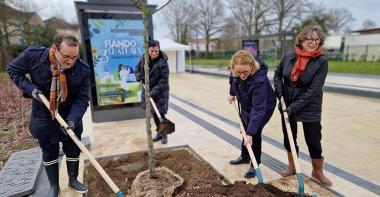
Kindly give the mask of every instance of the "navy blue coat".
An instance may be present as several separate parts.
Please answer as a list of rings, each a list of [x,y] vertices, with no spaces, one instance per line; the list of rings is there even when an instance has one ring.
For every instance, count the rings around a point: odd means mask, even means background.
[[[160,55],[159,58],[152,66],[149,73],[149,77],[150,95],[154,101],[160,113],[166,114],[168,109],[169,93],[169,67],[167,62],[168,58],[164,52],[160,51]],[[136,66],[136,80],[140,82],[141,80],[144,84],[145,82],[144,60],[144,56]],[[145,107],[145,95],[143,90],[142,99],[142,103]]]
[[[268,68],[263,61],[259,60],[260,65],[260,69],[243,81],[230,75],[230,96],[236,96],[237,100],[240,104],[241,108],[240,116],[241,116],[243,122],[247,128],[247,134],[252,136],[256,134],[259,129],[262,129],[272,116],[276,103],[276,98],[272,87],[269,81],[267,76]]]
[[[286,105],[291,108],[292,113],[290,117],[291,121],[310,122],[314,122],[321,121],[322,104],[323,96],[323,90],[322,90],[328,71],[328,62],[325,55],[310,59],[305,71],[299,78],[295,86],[291,85],[290,80],[290,76],[294,65],[297,59],[295,53],[290,53],[283,58],[274,75],[274,85],[277,95],[283,95]]]
[[[46,98],[49,99],[52,76],[48,54],[50,49],[40,46],[32,46],[27,49],[15,59],[7,65],[7,70],[11,79],[20,90],[28,97],[32,97],[32,91],[36,88],[42,91]],[[80,136],[83,130],[82,118],[89,104],[89,94],[90,80],[89,82],[90,71],[89,66],[80,60],[77,60],[72,68],[65,70],[68,89],[68,95],[66,101],[59,104],[58,113],[67,121],[74,121],[75,125],[75,135]],[[39,140],[54,142],[62,141],[70,138],[66,135],[60,130],[60,124],[55,120],[51,120],[50,112],[42,102],[33,99],[32,106],[31,121],[30,119],[29,129],[32,135]],[[26,77],[26,73],[30,75],[30,79]]]

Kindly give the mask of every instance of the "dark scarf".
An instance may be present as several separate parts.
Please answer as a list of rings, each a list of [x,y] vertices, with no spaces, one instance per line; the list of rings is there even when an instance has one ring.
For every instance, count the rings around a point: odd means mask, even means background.
[[[64,71],[64,69],[56,59],[54,54],[50,52],[49,55],[50,65],[52,73],[52,79],[50,93],[50,108],[51,116],[54,121],[55,117],[55,112],[57,111],[58,105],[60,102],[64,102],[66,100],[68,92],[67,87],[66,77]]]
[[[310,59],[313,58],[317,57],[323,54],[323,52],[322,48],[319,47],[317,50],[311,52],[307,51],[304,51],[297,47],[296,49],[295,47],[295,52],[297,56],[297,60],[295,63],[292,71],[290,77],[292,83],[295,84],[299,78],[303,73],[305,70]]]

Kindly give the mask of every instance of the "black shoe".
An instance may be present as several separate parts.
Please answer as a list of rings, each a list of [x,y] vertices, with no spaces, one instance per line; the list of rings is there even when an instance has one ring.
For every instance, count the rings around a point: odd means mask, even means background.
[[[161,143],[163,144],[167,144],[168,140],[168,136],[165,134],[163,134],[162,137]]]
[[[230,160],[230,161],[229,163],[233,165],[242,164],[246,164],[250,163],[250,160],[248,158],[244,158],[241,156],[238,157],[238,158],[234,160]]]
[[[58,197],[59,191],[60,193],[59,180],[59,171],[58,160],[56,163],[48,165],[44,164],[47,176],[50,184],[50,188],[49,192],[48,197]]]
[[[69,176],[69,181],[68,186],[76,191],[80,193],[85,193],[89,190],[88,189],[85,185],[81,183],[77,180],[78,172],[79,162],[78,158],[75,158],[74,161],[70,161],[66,160],[68,176]]]
[[[162,139],[162,135],[157,133],[155,137],[153,138],[152,139],[153,142],[156,142],[161,140]]]
[[[244,176],[246,178],[254,178],[256,176],[255,171],[255,170],[251,165],[250,167],[247,171]]]

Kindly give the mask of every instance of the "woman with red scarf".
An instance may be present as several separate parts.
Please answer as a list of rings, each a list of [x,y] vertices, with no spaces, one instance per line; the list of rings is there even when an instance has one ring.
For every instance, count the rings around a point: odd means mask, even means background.
[[[333,183],[323,174],[323,161],[321,141],[322,137],[321,130],[322,129],[321,122],[322,101],[323,93],[322,89],[328,70],[328,62],[326,57],[323,52],[322,46],[325,40],[325,36],[320,26],[316,25],[310,25],[303,28],[296,38],[294,51],[283,58],[274,75],[274,84],[276,96],[279,97],[283,96],[287,107],[283,112],[288,114],[297,154],[299,150],[296,140],[297,136],[297,122],[302,122],[306,144],[307,144],[312,162],[313,169],[312,172],[312,177],[318,180],[323,184],[330,187]],[[296,174],[287,134],[285,128],[285,122],[282,114],[282,125],[284,136],[284,145],[288,153],[288,158],[289,164],[287,169],[280,174],[283,176],[290,176]]]

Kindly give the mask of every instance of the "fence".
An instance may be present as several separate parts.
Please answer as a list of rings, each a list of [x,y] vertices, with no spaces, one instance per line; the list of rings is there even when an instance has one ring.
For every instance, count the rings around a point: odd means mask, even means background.
[[[349,61],[363,61],[368,62],[380,61],[380,45],[362,45],[360,46],[346,46],[343,55],[342,60]]]

